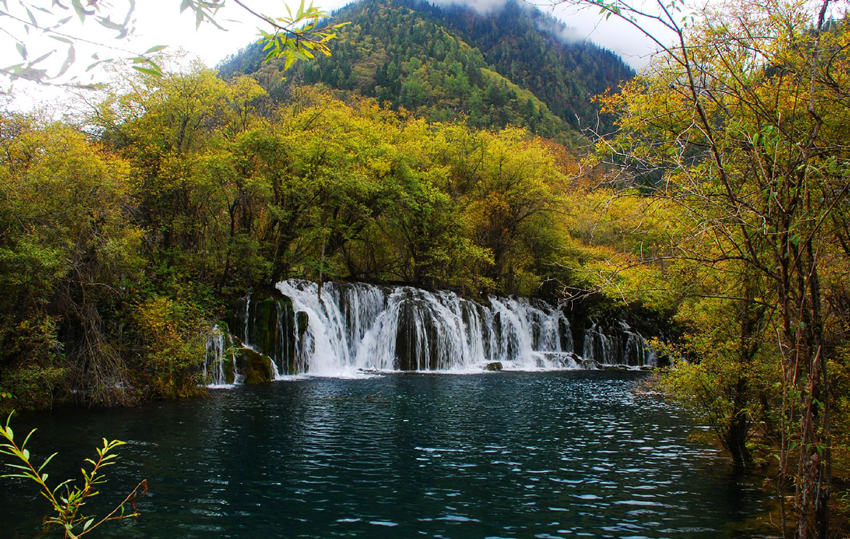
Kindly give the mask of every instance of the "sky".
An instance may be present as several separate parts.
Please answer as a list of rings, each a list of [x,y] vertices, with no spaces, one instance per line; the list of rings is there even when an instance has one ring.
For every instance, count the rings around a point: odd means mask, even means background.
[[[219,16],[228,31],[222,32],[208,24],[195,31],[194,19],[190,13],[179,14],[176,0],[147,0],[137,3],[136,11],[138,20],[139,37],[151,42],[163,43],[183,48],[198,55],[209,65],[214,65],[255,39],[257,34],[256,20],[231,3]],[[639,68],[646,64],[652,49],[643,36],[625,23],[613,19],[605,21],[596,10],[576,9],[562,3],[553,8],[551,3],[546,0],[529,0],[531,4],[558,17],[575,30],[574,34],[577,38],[590,40],[621,55],[627,63]],[[436,0],[436,2],[459,2],[484,11],[501,6],[505,0]],[[351,0],[316,0],[315,5],[329,13],[347,4]],[[271,3],[265,0],[256,0],[248,5],[259,6]],[[295,0],[289,0],[290,8],[297,6]],[[162,6],[172,4],[167,9]],[[275,13],[271,9],[268,14]]]
[[[207,23],[196,28],[194,17],[188,10],[181,14],[178,0],[138,0],[133,13],[135,30],[131,38],[115,42],[111,35],[92,23],[69,29],[69,33],[100,43],[113,43],[129,51],[142,52],[155,45],[168,45],[167,51],[184,50],[209,66],[214,66],[243,47],[256,40],[259,21],[231,2],[215,17],[224,30]],[[653,48],[644,37],[625,23],[613,20],[603,21],[596,11],[572,9],[561,3],[554,7],[545,0],[533,0],[542,9],[561,19],[571,28],[569,35],[581,40],[588,40],[616,52],[628,63],[638,69],[647,64]],[[10,87],[8,82],[0,81],[4,90],[13,96],[1,104],[17,110],[40,107],[62,111],[74,92],[64,88],[51,88],[24,82],[16,82]],[[85,44],[77,44],[76,62],[72,68],[84,83],[94,73],[95,80],[104,78],[102,70],[85,71],[96,48],[86,49]],[[285,9],[282,2],[267,0],[249,0],[244,3],[258,11],[272,15]],[[461,2],[485,12],[501,5],[506,0],[434,0],[438,2]],[[65,50],[51,40],[30,38],[32,48],[45,45],[57,49],[54,70],[58,68],[65,56]],[[0,36],[0,48],[3,52],[3,66],[8,64],[8,58],[16,54],[14,43]],[[315,0],[317,7],[330,12],[348,3],[348,0]],[[123,9],[129,0],[104,0],[115,6],[116,19],[123,16]],[[297,7],[296,0],[287,0],[291,8]],[[43,51],[29,51],[31,59]],[[0,26],[8,24],[0,20]]]
[[[139,36],[152,43],[159,42],[183,48],[198,55],[209,65],[214,65],[255,39],[257,34],[257,21],[233,4],[219,15],[228,31],[223,32],[209,25],[205,25],[195,32],[194,20],[190,13],[179,14],[176,0],[148,0],[137,4]],[[531,0],[530,3],[558,17],[574,30],[573,34],[579,39],[586,39],[620,54],[628,64],[638,68],[645,66],[653,49],[643,36],[625,23],[613,19],[605,21],[596,10],[576,9],[562,3],[554,7],[545,0]],[[436,0],[436,2],[455,2],[465,4],[484,12],[503,5],[505,0]],[[329,13],[351,2],[347,0],[316,0],[315,5]],[[174,3],[165,13],[154,5]],[[266,2],[255,0],[252,5],[261,6]],[[290,7],[295,8],[295,0],[290,0]],[[173,10],[172,16],[163,16]]]

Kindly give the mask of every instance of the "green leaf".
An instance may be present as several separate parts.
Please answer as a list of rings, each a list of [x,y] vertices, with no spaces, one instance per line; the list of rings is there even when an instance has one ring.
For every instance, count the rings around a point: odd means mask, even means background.
[[[157,78],[162,77],[162,73],[159,68],[142,66],[137,65],[133,65],[132,68],[139,72],[150,76],[157,77]]]
[[[85,18],[88,14],[82,5],[81,0],[72,0],[72,5],[75,11],[81,22],[84,22]]]
[[[31,22],[33,26],[38,26],[37,20],[36,19],[30,9],[26,8],[25,8],[30,21]]]
[[[0,475],[0,478],[22,478],[27,479],[31,478],[31,476],[26,474],[3,474],[5,475]]]
[[[62,75],[66,73],[75,60],[75,49],[73,45],[68,48],[67,56],[65,60],[62,65],[58,74],[57,73],[57,77]]]
[[[23,465],[10,463],[7,463],[6,466],[8,467],[22,470],[27,471],[29,470],[29,467]]]
[[[59,453],[55,452],[45,459],[45,460],[39,467],[37,471],[39,472],[46,467],[49,463],[49,462]]]
[[[24,448],[27,444],[31,436],[35,433],[37,429],[32,429],[25,438],[22,444],[21,443],[21,448]]]
[[[70,45],[74,43],[73,42],[72,40],[61,36],[51,35],[47,37],[49,37],[57,41],[59,41]]]

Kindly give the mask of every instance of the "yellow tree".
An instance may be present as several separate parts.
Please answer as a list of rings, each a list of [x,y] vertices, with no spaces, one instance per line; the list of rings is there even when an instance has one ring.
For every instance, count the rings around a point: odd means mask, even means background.
[[[815,4],[794,0],[722,3],[686,18],[683,1],[652,2],[656,10],[639,8],[627,1],[582,1],[637,26],[663,49],[644,74],[626,85],[622,93],[604,99],[605,107],[619,114],[619,133],[600,142],[601,151],[634,169],[664,171],[663,181],[652,185],[653,194],[679,204],[691,222],[697,249],[681,246],[675,255],[704,265],[743,264],[747,269],[738,273],[769,284],[767,301],[778,316],[777,333],[781,368],[783,408],[778,493],[793,489],[793,532],[796,537],[826,536],[831,479],[831,446],[829,361],[835,359],[835,348],[824,332],[828,317],[836,315],[824,307],[826,253],[835,261],[836,222],[841,222],[848,200],[850,147],[846,144],[848,83],[847,54],[848,29],[845,21],[828,21],[831,0]],[[655,24],[671,32],[669,41],[649,29]],[[739,302],[753,301],[742,279]],[[840,263],[847,264],[846,251]]]

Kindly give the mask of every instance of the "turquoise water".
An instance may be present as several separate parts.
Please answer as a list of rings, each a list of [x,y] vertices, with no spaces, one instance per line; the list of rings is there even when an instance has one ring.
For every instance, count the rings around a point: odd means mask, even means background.
[[[133,523],[108,524],[101,536],[134,537],[712,537],[731,535],[730,527],[758,513],[764,501],[758,490],[733,476],[727,462],[713,451],[685,440],[694,427],[686,416],[670,405],[632,392],[641,374],[592,372],[502,373],[475,375],[424,375],[396,374],[364,379],[315,378],[213,391],[210,399],[156,404],[130,410],[72,411],[20,418],[16,432],[38,422],[32,448],[61,451],[60,459],[51,466],[51,477],[74,472],[73,463],[88,455],[101,436],[126,440],[105,491],[112,492],[101,503],[113,501],[143,477],[149,480],[150,493],[138,503],[143,516]],[[0,512],[5,536],[31,537],[48,505],[20,484],[6,479],[0,492]]]

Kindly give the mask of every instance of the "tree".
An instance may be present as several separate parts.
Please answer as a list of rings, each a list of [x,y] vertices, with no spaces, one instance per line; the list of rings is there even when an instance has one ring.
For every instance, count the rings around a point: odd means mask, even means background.
[[[765,301],[777,315],[776,336],[780,345],[776,365],[781,367],[780,470],[777,487],[783,510],[783,535],[786,489],[793,488],[793,532],[796,537],[827,536],[831,479],[831,405],[829,363],[837,359],[835,347],[825,336],[825,323],[837,313],[826,310],[824,293],[838,286],[824,279],[829,264],[847,264],[847,253],[836,249],[837,233],[832,224],[846,214],[850,171],[846,106],[850,76],[845,48],[849,36],[846,21],[828,22],[830,0],[814,5],[800,1],[725,3],[686,18],[684,1],[656,2],[657,13],[637,8],[626,1],[580,1],[635,25],[663,50],[647,71],[616,94],[603,99],[606,108],[619,114],[619,133],[600,142],[600,151],[637,170],[663,170],[665,179],[651,193],[681,206],[692,222],[692,233],[707,250],[678,249],[674,255],[711,268],[735,261],[748,267],[738,275],[754,275],[769,285]],[[672,45],[650,29],[650,23],[659,24],[673,36]],[[738,301],[751,302],[741,281]]]
[[[2,32],[13,41],[19,61],[7,66],[0,67],[0,73],[12,79],[24,79],[46,84],[62,83],[62,78],[77,61],[77,47],[84,44],[98,47],[88,61],[86,71],[90,70],[99,64],[126,61],[134,70],[151,75],[161,76],[162,72],[155,55],[166,46],[154,45],[143,52],[130,50],[121,43],[134,33],[133,13],[136,5],[134,0],[124,0],[115,4],[96,0],[72,0],[67,5],[60,2],[41,0],[10,0],[0,5],[0,17],[4,22]],[[347,23],[324,25],[320,23],[327,13],[311,5],[306,6],[303,0],[294,13],[286,5],[287,13],[284,17],[263,14],[244,0],[181,0],[179,6],[180,13],[188,10],[194,13],[197,26],[208,24],[224,29],[217,17],[218,12],[227,5],[234,5],[262,23],[259,40],[268,59],[284,57],[286,69],[296,60],[313,58],[317,54],[330,56],[329,42],[337,37],[334,31]],[[44,46],[45,42],[64,48],[64,61],[55,73],[44,66],[46,61],[58,51]],[[114,34],[111,42],[101,42],[85,37],[86,26],[94,25]]]
[[[51,402],[54,385],[62,380],[86,391],[93,402],[109,404],[128,400],[122,389],[127,382],[125,365],[112,337],[122,329],[113,315],[126,296],[126,286],[139,276],[141,231],[128,221],[127,163],[89,143],[81,133],[63,125],[45,125],[24,117],[1,117],[0,124],[4,136],[0,138],[0,212],[6,217],[0,230],[0,281],[5,291],[0,307],[2,318],[0,370],[3,374],[3,387],[31,407]]]

